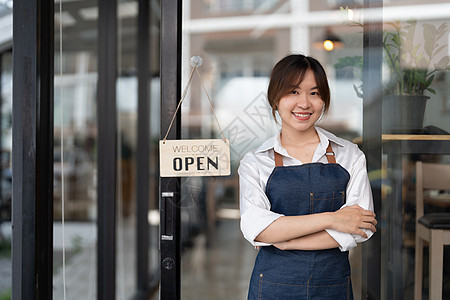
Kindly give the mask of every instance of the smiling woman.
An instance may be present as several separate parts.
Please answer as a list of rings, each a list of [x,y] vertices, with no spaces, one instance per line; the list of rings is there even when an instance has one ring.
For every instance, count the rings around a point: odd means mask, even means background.
[[[364,155],[355,145],[314,125],[330,104],[330,94],[324,69],[316,59],[302,55],[291,55],[282,59],[273,69],[268,90],[268,100],[273,110],[278,111],[281,119],[281,132],[268,140],[255,150],[248,152],[241,161],[238,172],[240,177],[240,194],[241,228],[245,238],[256,247],[260,248],[251,277],[248,299],[303,299],[310,297],[317,299],[353,299],[350,266],[348,259],[348,250],[371,237],[377,223],[373,209],[371,190],[367,174]]]

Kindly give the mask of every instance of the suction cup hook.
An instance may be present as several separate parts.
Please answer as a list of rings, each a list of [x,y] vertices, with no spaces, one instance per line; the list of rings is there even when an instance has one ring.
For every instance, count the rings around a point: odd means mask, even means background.
[[[201,57],[199,56],[192,56],[190,60],[190,63],[192,67],[199,67],[201,66],[203,61]]]

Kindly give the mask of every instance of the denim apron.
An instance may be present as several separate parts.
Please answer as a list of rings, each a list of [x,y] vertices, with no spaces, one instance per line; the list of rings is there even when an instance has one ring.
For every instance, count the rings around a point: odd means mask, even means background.
[[[273,246],[264,246],[259,250],[251,278],[248,299],[284,299],[329,299],[336,300],[353,298],[348,257],[348,252],[342,252],[337,248],[322,250],[307,251],[301,250],[280,250]],[[311,163],[295,166],[283,166],[281,155],[275,152],[275,167],[268,179],[266,187],[266,193],[271,204],[271,211],[289,216],[313,214],[324,212],[332,212],[338,210],[345,202],[346,196],[345,192],[350,175],[343,167],[336,163],[333,151],[330,144],[326,152],[329,164],[317,163]]]

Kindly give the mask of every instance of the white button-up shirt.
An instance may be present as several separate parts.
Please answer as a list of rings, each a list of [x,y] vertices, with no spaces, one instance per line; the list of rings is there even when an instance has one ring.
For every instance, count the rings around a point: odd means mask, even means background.
[[[273,222],[283,215],[271,211],[271,204],[265,193],[266,183],[275,166],[274,161],[274,150],[283,156],[283,166],[302,165],[301,161],[289,155],[280,143],[280,133],[262,143],[260,147],[247,153],[242,159],[238,170],[240,187],[240,208],[241,220],[240,224],[244,237],[255,246],[266,246],[270,244],[255,241],[256,237]],[[373,211],[373,204],[371,188],[367,173],[365,155],[356,145],[318,127],[315,127],[321,141],[315,151],[312,162],[328,163],[325,155],[327,146],[331,143],[337,162],[349,172],[350,176],[346,191],[346,202],[342,207],[357,204],[363,208]],[[330,229],[325,230],[339,243],[341,251],[347,251],[356,246],[358,242],[363,242],[372,236],[373,232],[367,229],[363,229],[369,237],[364,239],[361,235],[345,233]]]

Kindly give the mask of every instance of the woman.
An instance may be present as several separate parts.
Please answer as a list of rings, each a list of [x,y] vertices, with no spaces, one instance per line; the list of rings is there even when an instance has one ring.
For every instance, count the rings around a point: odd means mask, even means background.
[[[353,299],[348,258],[348,250],[369,238],[375,231],[376,222],[364,155],[355,145],[314,125],[330,106],[330,93],[324,68],[314,58],[301,55],[289,55],[276,64],[272,72],[268,89],[268,99],[274,114],[276,110],[281,118],[281,132],[264,142],[260,147],[246,154],[239,165],[240,188],[241,229],[245,238],[260,250],[256,259],[251,279],[248,299]]]

